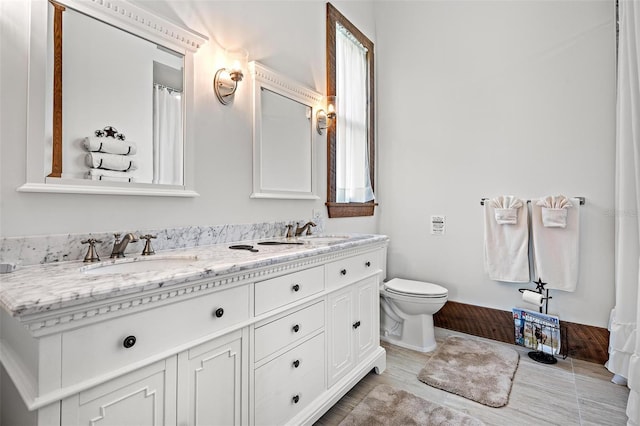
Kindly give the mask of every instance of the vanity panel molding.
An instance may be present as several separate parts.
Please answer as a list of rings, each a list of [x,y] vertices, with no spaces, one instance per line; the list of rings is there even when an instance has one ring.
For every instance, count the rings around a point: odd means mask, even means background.
[[[269,247],[259,254],[212,245],[208,250],[214,260],[202,262],[203,272],[184,275],[166,270],[166,280],[155,281],[142,273],[138,286],[113,290],[113,294],[95,299],[90,294],[55,304],[43,296],[40,306],[23,307],[20,311],[13,310],[2,292],[0,362],[16,389],[0,395],[4,402],[17,399],[23,403],[3,406],[3,417],[10,408],[12,418],[29,419],[27,423],[39,425],[62,424],[84,425],[101,418],[118,423],[181,425],[212,424],[312,424],[373,368],[380,373],[386,368],[385,352],[377,336],[378,287],[382,281],[388,240],[380,236],[370,236],[334,245]],[[313,289],[302,297],[283,298],[279,303],[270,299],[265,308],[256,310],[259,285],[289,288],[299,282]],[[353,352],[348,368],[335,372],[327,362],[336,348],[334,334],[351,332],[349,351]],[[327,271],[346,264],[356,266],[370,258],[371,265],[348,281],[327,275]],[[351,299],[344,321],[339,324],[329,318],[331,301],[344,294]],[[135,274],[111,276],[112,284],[133,279]],[[72,273],[81,273],[76,262],[69,262],[69,280],[73,282]],[[42,288],[47,290],[47,265],[41,265]],[[217,250],[233,257],[235,264],[216,256]],[[353,328],[353,320],[360,320],[361,326]],[[99,279],[90,284],[99,287]]]

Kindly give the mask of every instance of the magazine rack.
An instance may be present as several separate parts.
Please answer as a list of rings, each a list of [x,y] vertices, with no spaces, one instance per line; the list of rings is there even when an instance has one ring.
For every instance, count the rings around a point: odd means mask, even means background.
[[[528,353],[528,356],[535,361],[546,364],[553,364],[557,363],[557,359],[554,355],[554,348],[559,347],[558,354],[562,350],[563,359],[567,358],[568,352],[566,332],[561,333],[560,324],[556,317],[548,316],[548,302],[552,298],[549,294],[549,290],[544,288],[546,284],[539,278],[535,283],[537,292],[541,294],[545,293],[545,297],[542,297],[543,303],[539,308],[540,316],[534,315],[527,315],[523,313],[519,319],[521,330],[523,346],[537,349]],[[551,349],[549,354],[543,350],[546,345]],[[565,337],[564,342],[560,343],[563,334]],[[524,334],[528,335],[529,339],[524,339]],[[520,288],[521,293],[528,289]],[[544,315],[543,312],[543,304],[544,306]],[[528,340],[529,344],[525,344]]]

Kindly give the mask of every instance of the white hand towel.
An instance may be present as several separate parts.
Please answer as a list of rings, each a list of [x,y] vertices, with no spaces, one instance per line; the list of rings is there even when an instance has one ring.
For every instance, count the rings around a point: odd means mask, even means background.
[[[134,178],[129,172],[125,172],[92,168],[88,171],[87,177],[92,180],[112,181],[123,182],[134,182]]]
[[[485,269],[492,280],[510,282],[530,282],[528,247],[529,238],[528,225],[528,210],[522,201],[514,197],[501,197],[485,202],[484,209],[484,243]],[[496,216],[496,209],[503,208],[513,209],[516,213],[515,224],[510,213],[507,223],[500,223],[498,217],[504,222],[504,217],[501,213]]]
[[[96,152],[126,155],[132,155],[136,154],[137,150],[136,144],[134,142],[117,140],[117,139],[101,137],[86,137],[83,142],[86,149],[91,152]]]
[[[515,196],[502,196],[489,200],[490,206],[494,208],[495,218],[498,224],[517,224],[518,214],[518,209],[523,206],[523,202]]]
[[[540,279],[548,284],[545,288],[567,291],[575,291],[578,279],[579,261],[579,207],[565,208],[568,204],[579,206],[579,200],[552,203],[551,205],[564,206],[557,209],[566,211],[566,226],[548,226],[543,223],[543,206],[548,202],[547,197],[532,203],[532,223],[533,255],[536,279]],[[559,220],[555,216],[552,220]]]
[[[573,206],[567,197],[563,195],[556,196],[549,196],[539,200],[535,203],[541,207],[542,217],[542,222],[545,227],[556,227],[565,228],[566,226],[568,213],[567,209]]]
[[[85,158],[86,164],[91,168],[95,168],[119,171],[129,171],[136,170],[137,166],[135,161],[129,156],[101,153],[88,153]]]

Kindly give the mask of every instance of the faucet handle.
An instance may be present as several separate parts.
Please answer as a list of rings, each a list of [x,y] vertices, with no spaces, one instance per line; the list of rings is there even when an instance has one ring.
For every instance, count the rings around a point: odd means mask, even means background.
[[[151,255],[155,254],[155,252],[152,247],[151,244],[150,240],[152,239],[156,239],[157,235],[146,234],[139,237],[142,239],[146,240],[142,255]]]
[[[114,233],[115,242],[118,243],[121,235],[121,233]]]
[[[286,224],[286,238],[292,238],[293,236],[293,226],[292,224],[288,224],[287,226]]]
[[[101,261],[95,249],[95,243],[101,243],[102,241],[96,239],[90,238],[84,241],[81,241],[82,244],[89,244],[88,250],[84,258],[84,262],[97,262]]]

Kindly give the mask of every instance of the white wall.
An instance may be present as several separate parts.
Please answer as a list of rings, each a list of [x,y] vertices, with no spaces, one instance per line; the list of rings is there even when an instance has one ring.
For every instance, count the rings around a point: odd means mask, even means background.
[[[613,228],[615,76],[614,0],[598,1],[476,1],[376,2],[378,74],[379,189],[381,232],[390,235],[389,275],[431,281],[448,287],[450,300],[506,310],[522,304],[517,289],[523,285],[489,281],[483,270],[483,213],[479,199],[512,193],[525,199],[556,194],[587,197],[581,214],[580,277],[576,293],[553,291],[549,310],[558,313],[563,320],[606,327],[613,300]],[[447,227],[445,236],[431,236],[428,224],[431,214],[446,214]]]
[[[483,273],[481,197],[511,193],[527,198],[560,193],[585,196],[588,204],[582,209],[582,229],[580,282],[575,293],[556,292],[550,306],[566,320],[605,327],[613,299],[613,259],[614,57],[613,1],[475,1],[401,1],[338,1],[332,3],[376,43],[378,130],[377,217],[326,220],[327,232],[381,232],[390,235],[389,275],[435,281],[448,287],[451,300],[508,310],[519,302],[518,285],[492,282]],[[210,86],[223,48],[245,47],[254,59],[321,92],[325,86],[325,1],[138,2],[211,37],[196,55],[195,144],[195,186],[201,197],[192,199],[16,193],[15,189],[24,183],[28,54],[28,10],[24,2],[0,2],[0,63],[0,236],[10,236],[259,222],[311,216],[312,209],[322,209],[326,192],[326,145],[317,146],[320,201],[252,200],[250,89],[243,81],[233,106],[219,105]],[[447,215],[447,235],[439,237],[429,235],[428,219],[431,214]]]
[[[201,196],[193,199],[153,197],[102,196],[19,193],[14,190],[25,182],[25,160],[29,24],[28,1],[2,1],[1,8],[0,60],[2,67],[0,78],[0,138],[0,236],[8,236],[116,231],[141,228],[148,229],[179,226],[263,222],[311,217],[314,208],[326,214],[326,143],[317,145],[319,201],[254,200],[249,198],[252,191],[252,148],[250,83],[248,78],[241,84],[233,106],[223,106],[216,99],[212,89],[212,81],[224,48],[243,47],[249,51],[249,60],[256,60],[320,92],[325,93],[325,1],[218,1],[212,2],[190,1],[138,1],[140,6],[157,11],[208,36],[210,40],[195,54],[195,103],[194,132],[196,144],[195,162],[189,166],[195,169],[195,188]],[[334,2],[340,9],[375,40],[372,3],[366,2]],[[377,232],[377,217],[327,220],[324,227],[329,232]]]

